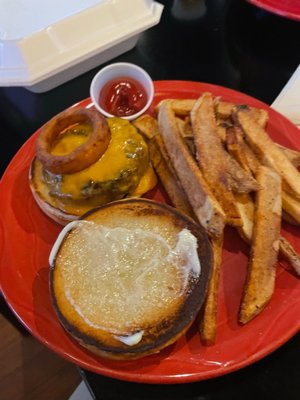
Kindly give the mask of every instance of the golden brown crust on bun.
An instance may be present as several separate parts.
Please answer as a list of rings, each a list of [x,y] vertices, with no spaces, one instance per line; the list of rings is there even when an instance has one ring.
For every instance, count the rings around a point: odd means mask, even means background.
[[[50,256],[51,275],[50,282],[52,300],[59,319],[66,330],[83,346],[102,357],[123,360],[140,358],[157,352],[174,342],[183,335],[193,322],[203,303],[210,274],[212,254],[210,243],[206,234],[201,227],[169,206],[144,199],[129,199],[114,202],[91,211],[80,219],[65,227],[54,246]]]

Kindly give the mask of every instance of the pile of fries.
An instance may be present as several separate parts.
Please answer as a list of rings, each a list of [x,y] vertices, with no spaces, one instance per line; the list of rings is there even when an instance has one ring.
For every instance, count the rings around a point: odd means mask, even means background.
[[[207,232],[211,240],[214,256],[213,268],[205,304],[202,311],[199,326],[201,337],[205,345],[213,344],[216,339],[218,303],[218,291],[224,231],[226,225],[233,226],[250,246],[247,277],[241,302],[238,319],[241,324],[246,324],[259,314],[268,303],[274,291],[277,261],[280,257],[287,260],[296,273],[300,276],[300,258],[289,241],[280,235],[282,218],[293,224],[300,224],[300,174],[297,168],[300,164],[300,153],[276,144],[267,133],[268,114],[266,110],[254,108],[246,105],[236,105],[215,97],[210,93],[204,93],[197,100],[187,99],[169,99],[161,101],[156,108],[157,118],[145,114],[133,123],[147,139],[152,163],[160,179],[174,206],[179,210],[199,222]]]

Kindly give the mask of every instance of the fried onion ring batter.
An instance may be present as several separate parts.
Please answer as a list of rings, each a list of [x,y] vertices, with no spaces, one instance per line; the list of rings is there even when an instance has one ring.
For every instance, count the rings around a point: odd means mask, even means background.
[[[107,149],[111,136],[109,128],[105,118],[96,111],[84,108],[74,108],[60,113],[44,125],[36,143],[36,147],[37,157],[46,169],[57,174],[66,174],[78,172],[88,167],[98,160]],[[85,123],[92,126],[92,132],[84,143],[66,155],[55,155],[51,154],[51,150],[56,139],[66,128],[79,123]]]

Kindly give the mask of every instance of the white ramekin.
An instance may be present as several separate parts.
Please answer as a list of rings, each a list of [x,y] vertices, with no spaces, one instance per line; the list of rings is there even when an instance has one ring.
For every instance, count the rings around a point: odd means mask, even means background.
[[[116,78],[121,77],[128,77],[134,79],[140,83],[144,88],[146,92],[147,98],[147,102],[143,109],[132,115],[123,117],[121,117],[128,120],[132,120],[136,118],[141,115],[148,109],[152,102],[154,94],[154,87],[152,79],[146,71],[140,67],[134,64],[122,62],[108,65],[99,71],[94,77],[91,83],[90,88],[90,96],[94,105],[98,111],[102,114],[107,117],[112,117],[114,116],[101,107],[99,103],[99,98],[100,92],[104,85],[109,81]]]

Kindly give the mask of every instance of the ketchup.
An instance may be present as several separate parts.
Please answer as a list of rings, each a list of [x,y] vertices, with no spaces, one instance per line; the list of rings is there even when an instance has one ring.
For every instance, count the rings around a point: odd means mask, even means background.
[[[118,78],[111,80],[104,85],[100,93],[99,98],[99,103],[101,107],[111,114],[117,116],[121,117],[133,115],[142,109],[146,105],[147,101],[147,97],[146,92],[144,88],[139,82],[134,79],[127,77],[118,77]]]

